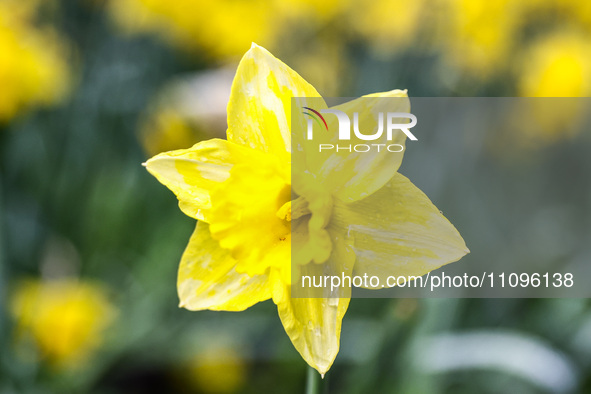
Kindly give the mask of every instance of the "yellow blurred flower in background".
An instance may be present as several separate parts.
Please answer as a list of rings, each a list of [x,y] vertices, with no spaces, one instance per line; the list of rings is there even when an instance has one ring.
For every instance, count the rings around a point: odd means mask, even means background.
[[[194,357],[188,362],[185,377],[189,378],[192,384],[202,392],[207,393],[236,393],[247,381],[247,367],[244,359],[244,355],[233,346],[228,344],[212,343],[205,349],[196,353]]]
[[[559,31],[544,36],[535,41],[524,53],[518,70],[519,86],[519,95],[526,97],[581,97],[591,95],[591,32],[585,33],[570,31]]]
[[[483,1],[475,0],[443,0],[443,13],[441,18],[445,27],[444,31],[436,40],[440,41],[443,55],[449,63],[462,70],[481,78],[486,78],[495,72],[499,72],[507,59],[515,39],[515,33],[519,22],[521,1],[511,0]]]
[[[292,29],[300,29],[301,32],[317,24],[323,24],[341,13],[348,1],[336,0],[322,1],[302,0],[219,0],[215,1],[201,0],[180,0],[172,2],[161,0],[111,0],[109,4],[109,13],[119,28],[129,33],[154,32],[168,39],[171,43],[184,50],[202,50],[214,58],[226,58],[240,55],[254,40],[271,48],[280,46],[282,38],[292,33]]]
[[[425,26],[426,18],[429,18],[431,9],[425,6],[430,3],[422,0],[408,0],[400,1],[378,0],[361,3],[352,3],[348,13],[348,19],[355,30],[365,38],[378,53],[390,54],[404,49],[414,41],[420,32],[420,28]]]
[[[183,148],[192,145],[196,141],[209,138],[223,136],[226,128],[226,106],[230,93],[231,85],[234,72],[228,69],[221,68],[212,70],[202,71],[176,78],[166,85],[149,106],[140,123],[139,137],[145,151],[151,156],[158,154],[159,152]]]
[[[0,122],[6,122],[25,109],[34,106],[54,104],[63,99],[68,91],[70,80],[70,69],[67,59],[68,53],[65,44],[53,28],[45,26],[40,27],[35,24],[37,2],[25,0],[21,2],[2,0],[0,4]]]
[[[210,1],[206,0],[178,0],[173,2],[160,0],[115,0],[109,2],[109,11],[117,25],[128,33],[155,32],[163,36],[175,45],[183,49],[196,50],[202,49],[215,59],[238,55],[255,40],[271,46],[274,42],[277,19],[268,1],[262,0],[243,1],[229,0]]]
[[[162,151],[178,149],[184,146],[190,145],[194,141],[202,138],[199,132],[191,125],[189,120],[180,113],[171,108],[163,108],[153,112],[150,112],[149,117],[145,120],[140,132],[140,137],[144,150],[150,155],[154,155]]]
[[[104,331],[116,316],[116,309],[109,301],[105,289],[97,283],[84,282],[73,279],[58,279],[49,281],[27,280],[18,284],[11,300],[10,310],[16,322],[17,338],[19,344],[24,344],[31,338],[42,357],[51,365],[59,369],[74,369],[82,366],[103,341]]]
[[[555,142],[573,137],[581,128],[577,126],[584,114],[582,101],[568,98],[584,97],[591,95],[591,33],[571,30],[562,30],[549,33],[535,40],[528,49],[524,51],[520,60],[515,66],[519,92],[519,96],[536,98],[512,109],[513,115],[508,119],[513,124],[505,129],[512,139],[521,146],[539,148]],[[507,130],[519,130],[515,133]],[[527,118],[529,122],[522,121]]]

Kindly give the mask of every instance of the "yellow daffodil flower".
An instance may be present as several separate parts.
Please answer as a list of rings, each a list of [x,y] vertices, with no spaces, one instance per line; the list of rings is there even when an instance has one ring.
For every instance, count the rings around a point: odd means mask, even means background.
[[[306,273],[320,271],[324,264],[332,264],[347,272],[373,272],[422,275],[444,264],[457,260],[468,252],[461,236],[421,191],[397,172],[402,159],[402,154],[361,156],[340,152],[324,157],[317,156],[298,161],[296,148],[292,151],[291,100],[322,100],[316,90],[294,71],[261,47],[254,44],[240,62],[233,84],[228,109],[227,140],[215,139],[201,142],[188,149],[159,154],[146,162],[147,170],[177,195],[181,211],[199,221],[181,260],[178,278],[179,306],[192,310],[214,310],[241,311],[261,301],[272,299],[277,306],[281,321],[292,342],[307,363],[323,374],[330,368],[338,352],[342,319],[349,304],[350,292],[341,292],[334,297],[302,298],[292,297],[293,266]],[[338,106],[343,111],[363,111],[375,98],[397,98],[400,112],[409,112],[409,102],[405,91],[396,90],[360,98]],[[396,142],[404,144],[403,133]]]

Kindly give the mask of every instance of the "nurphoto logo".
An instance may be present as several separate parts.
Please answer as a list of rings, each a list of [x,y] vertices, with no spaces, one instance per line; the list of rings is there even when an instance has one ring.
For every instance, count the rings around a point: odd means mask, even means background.
[[[322,109],[317,111],[309,107],[303,107],[304,111],[302,113],[308,117],[306,138],[313,141],[314,133],[314,123],[316,123],[324,133],[329,131],[328,123],[322,114],[332,114],[336,116],[338,121],[338,141],[350,141],[352,137],[351,132],[351,122],[353,125],[354,138],[364,141],[375,141],[381,139],[385,130],[386,136],[386,140],[390,142],[394,139],[394,131],[400,130],[411,140],[416,141],[418,140],[415,136],[409,129],[413,127],[417,124],[417,120],[416,116],[410,113],[396,112],[378,112],[377,129],[367,134],[361,133],[359,125],[359,113],[354,111],[352,123],[348,114],[342,111],[334,109]],[[331,144],[319,144],[319,152],[326,151],[334,151],[365,152],[374,151],[403,152],[404,146],[400,144],[373,143],[371,144],[351,144],[347,145]],[[405,124],[400,122],[405,120],[411,120]]]

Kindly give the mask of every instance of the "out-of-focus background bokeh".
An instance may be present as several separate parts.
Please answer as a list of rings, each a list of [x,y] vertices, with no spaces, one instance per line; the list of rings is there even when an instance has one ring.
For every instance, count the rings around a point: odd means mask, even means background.
[[[270,300],[242,313],[190,312],[177,308],[176,269],[195,223],[178,209],[175,197],[140,165],[156,152],[189,147],[200,140],[225,135],[225,106],[237,62],[253,41],[269,49],[327,96],[354,96],[403,87],[413,96],[512,96],[577,97],[591,94],[591,2],[579,0],[424,0],[402,1],[218,0],[0,0],[0,393],[216,393],[303,392],[307,366],[288,341]],[[344,320],[341,351],[327,378],[330,392],[495,393],[591,392],[591,307],[586,299],[354,299]],[[590,235],[589,135],[560,128],[522,127],[523,134],[507,136],[503,130],[454,136],[454,143],[436,131],[408,149],[401,171],[422,188],[462,233],[473,253],[465,260],[550,259],[560,262],[591,261]]]

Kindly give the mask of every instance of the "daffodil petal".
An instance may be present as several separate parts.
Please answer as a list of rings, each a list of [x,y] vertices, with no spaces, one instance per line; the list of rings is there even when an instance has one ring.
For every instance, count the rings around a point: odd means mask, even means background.
[[[171,190],[177,196],[181,210],[190,217],[207,221],[207,211],[211,208],[210,193],[229,177],[230,170],[240,157],[240,152],[246,150],[242,146],[220,139],[213,139],[201,142],[188,149],[179,150],[162,153],[148,160],[145,165],[150,173]]]
[[[244,273],[239,273],[235,271],[236,261],[230,255],[229,251],[220,247],[218,242],[211,237],[208,224],[204,222],[199,222],[182,257],[178,274],[178,292],[180,300],[180,306],[190,310],[211,310],[242,311],[259,302],[270,298],[271,294],[267,275],[259,275],[252,277]]]
[[[326,155],[327,151],[309,155],[320,160],[313,160],[309,159],[310,171],[318,176],[318,179],[325,183],[325,187],[330,189],[333,195],[345,202],[352,202],[367,197],[379,189],[388,182],[397,171],[401,164],[403,157],[403,152],[388,152],[384,146],[379,151],[375,148],[367,152],[331,151],[330,155]],[[352,120],[354,112],[359,114],[359,131],[376,130],[378,120],[375,114],[380,113],[397,112],[410,113],[410,104],[406,91],[400,90],[392,91],[367,95],[332,108],[347,113]],[[386,140],[386,131],[380,140],[372,141],[357,140],[353,135],[352,140],[346,142],[354,144],[397,144],[404,147],[406,136],[401,130],[395,130],[391,141]],[[329,130],[338,130],[335,116],[329,117]],[[341,144],[345,142],[335,140],[338,134],[334,133],[330,135],[334,140],[325,142],[335,145]]]
[[[346,204],[338,200],[334,202],[333,225],[343,229],[353,240],[353,246],[356,256],[354,274],[363,274],[374,275],[384,279],[388,276],[420,276],[444,265],[458,260],[469,252],[462,237],[455,228],[430,201],[427,196],[402,175],[397,173],[384,187],[367,198],[351,204]]]
[[[275,57],[265,49],[253,43],[249,51],[245,54],[240,62],[232,87],[228,109],[228,127],[227,134],[228,140],[256,149],[275,154],[289,161],[285,153],[291,152],[291,139],[290,130],[292,97],[320,97],[319,93],[298,74],[281,61]]]
[[[308,364],[323,374],[327,372],[331,366],[339,351],[341,326],[343,317],[348,307],[350,298],[292,298],[290,286],[278,281],[278,285],[282,289],[275,289],[273,298],[278,308],[278,312],[283,325],[294,346]]]
[[[331,298],[311,298],[318,295],[318,290],[327,292],[331,289],[309,289],[310,298],[300,298],[292,297],[291,286],[282,280],[276,270],[272,270],[270,278],[273,288],[273,300],[277,306],[279,315],[285,330],[296,349],[308,364],[323,374],[327,372],[331,366],[339,351],[342,320],[350,302],[350,288],[339,288],[337,293],[330,293]],[[292,269],[299,269],[298,275],[321,276],[328,268],[333,271],[342,269],[345,275],[350,275],[354,259],[352,252],[343,242],[337,242],[331,255],[331,260],[322,264],[309,263],[303,266],[296,266],[292,265]],[[331,231],[331,237],[335,239],[335,234]]]

